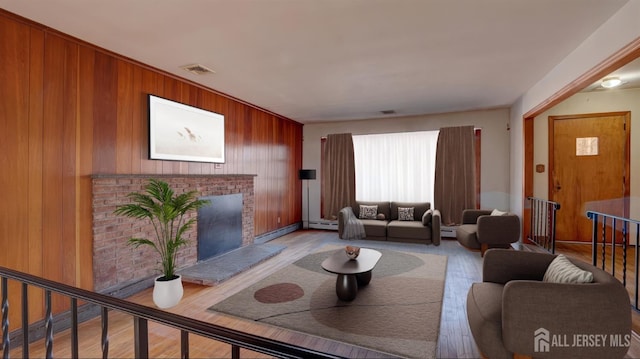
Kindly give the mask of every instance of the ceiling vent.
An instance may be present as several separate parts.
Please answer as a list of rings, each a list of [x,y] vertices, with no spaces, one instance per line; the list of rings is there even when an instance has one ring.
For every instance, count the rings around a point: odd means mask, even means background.
[[[193,64],[191,65],[182,66],[181,68],[187,71],[198,75],[213,74],[216,72],[210,69],[205,66],[198,64]]]
[[[389,115],[396,114],[396,111],[394,110],[383,110],[379,112],[384,115]]]

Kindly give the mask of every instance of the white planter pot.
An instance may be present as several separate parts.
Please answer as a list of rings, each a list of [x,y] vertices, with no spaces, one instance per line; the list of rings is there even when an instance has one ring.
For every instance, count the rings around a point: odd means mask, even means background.
[[[169,308],[178,304],[181,299],[183,295],[183,288],[181,280],[181,276],[176,277],[178,278],[168,281],[159,281],[156,277],[153,293],[153,300],[155,304],[158,308],[163,309]]]

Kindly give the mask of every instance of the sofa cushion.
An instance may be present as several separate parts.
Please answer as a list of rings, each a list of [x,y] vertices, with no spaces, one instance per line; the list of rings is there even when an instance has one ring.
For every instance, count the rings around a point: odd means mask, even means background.
[[[556,257],[550,264],[545,273],[542,281],[556,283],[591,283],[593,280],[593,275],[591,272],[583,270],[572,263],[562,254]]]
[[[361,221],[365,229],[365,233],[367,238],[374,237],[381,237],[383,238],[387,236],[387,221],[384,221],[372,219],[365,219]]]
[[[384,220],[389,220],[390,216],[390,203],[383,201],[357,201],[352,207],[354,213],[356,217],[360,218],[360,205],[376,205],[378,214],[384,214]]]
[[[493,216],[502,216],[508,214],[508,212],[504,212],[497,209],[494,209],[491,213],[490,215]]]
[[[431,228],[423,225],[421,221],[404,221],[396,220],[388,223],[387,228],[387,233],[388,237],[393,238],[402,238],[424,240],[431,240]]]
[[[396,220],[399,218],[398,213],[398,207],[407,208],[414,207],[414,220],[420,221],[425,212],[431,207],[429,202],[390,202],[390,217],[387,218],[390,220]]]
[[[403,221],[413,221],[414,219],[414,207],[399,207],[398,210],[398,220]]]
[[[432,221],[433,211],[434,210],[430,209],[426,211],[422,217],[422,221],[423,225],[428,226],[430,226]]]
[[[359,219],[376,219],[377,215],[378,207],[377,205],[362,205],[362,203],[359,207]]]

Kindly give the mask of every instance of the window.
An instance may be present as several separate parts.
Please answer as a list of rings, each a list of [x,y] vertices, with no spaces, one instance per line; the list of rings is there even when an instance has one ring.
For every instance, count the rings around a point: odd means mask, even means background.
[[[364,201],[425,201],[433,203],[433,196],[435,165],[435,157],[438,135],[438,131],[422,131],[418,132],[411,132],[353,136],[355,160],[356,184],[356,199]]]
[[[430,193],[423,199],[417,196],[415,197],[411,196],[409,201],[430,201],[433,205],[433,188],[435,180],[434,176],[435,164],[435,154],[437,143],[438,131],[426,131],[432,134],[432,140],[430,144],[432,162],[430,166],[431,175],[426,175],[430,180],[429,185],[431,189],[427,192]],[[475,129],[476,138],[475,145],[476,151],[475,155],[476,163],[476,186],[477,208],[480,208],[480,194],[481,184],[480,180],[481,168],[481,129]],[[367,200],[366,196],[361,198],[360,194],[358,178],[362,178],[370,175],[358,173],[358,155],[356,152],[356,186],[357,198],[360,200]],[[321,183],[321,195],[320,193],[321,202],[320,206],[321,210],[321,218],[325,218],[322,211],[323,207],[322,203],[325,195],[322,191],[323,187]],[[404,199],[393,199],[372,195],[372,198],[382,198],[381,201],[401,201]],[[321,137],[321,156],[324,156],[324,146],[326,142],[326,137]],[[382,162],[381,158],[377,160],[372,157],[373,164],[371,168],[379,167],[377,163]],[[356,135],[354,138],[354,147],[356,147],[357,137],[365,137]],[[382,134],[380,135],[365,135],[368,136],[387,136],[393,134]],[[403,177],[408,178],[415,177],[415,175],[404,175]],[[404,172],[397,172],[403,175]],[[357,147],[353,150],[357,152]],[[321,168],[322,173],[325,168]],[[396,150],[392,152],[397,152],[397,148]],[[323,162],[321,157],[321,164]],[[403,133],[397,134],[402,135]]]

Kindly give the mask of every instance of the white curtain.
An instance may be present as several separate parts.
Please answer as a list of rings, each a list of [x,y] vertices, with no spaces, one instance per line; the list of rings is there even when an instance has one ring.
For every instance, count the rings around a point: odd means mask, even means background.
[[[434,194],[435,159],[438,135],[439,131],[422,131],[418,132],[393,133],[369,135],[353,135],[356,181],[356,199],[360,201],[426,201],[433,204]]]

